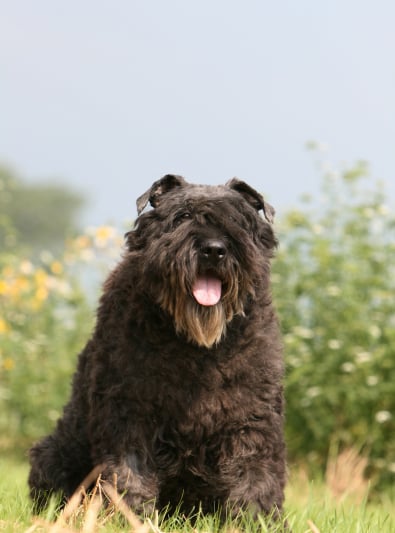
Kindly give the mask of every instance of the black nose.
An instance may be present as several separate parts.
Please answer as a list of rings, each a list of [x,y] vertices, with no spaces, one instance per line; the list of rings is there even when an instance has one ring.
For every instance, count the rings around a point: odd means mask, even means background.
[[[206,239],[202,244],[200,250],[201,256],[207,261],[213,265],[218,264],[222,260],[223,260],[227,252],[225,244],[221,240],[213,239]]]

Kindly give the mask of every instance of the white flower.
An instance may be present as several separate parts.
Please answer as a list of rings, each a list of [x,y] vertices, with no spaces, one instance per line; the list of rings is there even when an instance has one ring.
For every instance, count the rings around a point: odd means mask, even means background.
[[[311,329],[300,326],[296,326],[294,329],[294,334],[302,338],[306,339],[310,339],[314,337],[314,333]]]
[[[369,352],[363,351],[356,353],[356,362],[361,364],[369,362],[372,358],[372,354]]]
[[[328,342],[328,347],[333,350],[337,350],[342,346],[342,342],[340,340],[336,339],[330,339]]]
[[[326,290],[328,295],[333,296],[337,296],[341,294],[341,290],[338,286],[334,285],[329,285]]]
[[[378,411],[375,415],[375,420],[379,423],[384,423],[388,421],[392,418],[392,414],[388,411],[384,410],[382,411]]]
[[[321,393],[321,388],[317,386],[313,386],[315,387],[311,387],[306,391],[306,395],[311,398],[314,398],[320,395]]]
[[[355,366],[353,363],[349,362],[346,362],[341,365],[341,369],[344,371],[342,372],[351,373],[355,370]]]
[[[27,275],[32,274],[34,269],[33,265],[30,261],[26,260],[25,260],[21,262],[20,267],[20,272],[25,275]]]
[[[379,380],[379,378],[377,376],[373,375],[366,377],[366,382],[368,386],[374,386],[378,384]]]
[[[376,339],[380,337],[381,333],[381,331],[380,327],[374,324],[370,326],[368,330],[370,335],[374,338]]]

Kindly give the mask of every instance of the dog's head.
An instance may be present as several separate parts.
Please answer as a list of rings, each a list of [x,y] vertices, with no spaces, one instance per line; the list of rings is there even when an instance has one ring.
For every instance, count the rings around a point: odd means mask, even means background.
[[[142,264],[141,287],[158,304],[173,316],[176,332],[187,336],[188,340],[202,346],[210,347],[219,342],[225,333],[227,325],[235,315],[244,313],[247,302],[256,297],[256,291],[266,282],[269,272],[269,261],[276,243],[272,226],[274,210],[259,193],[245,183],[235,178],[221,186],[206,186],[189,184],[181,176],[167,175],[152,185],[150,189],[137,200],[138,217],[134,230],[127,234],[128,249],[131,253],[140,255]],[[153,209],[142,213],[149,202]]]

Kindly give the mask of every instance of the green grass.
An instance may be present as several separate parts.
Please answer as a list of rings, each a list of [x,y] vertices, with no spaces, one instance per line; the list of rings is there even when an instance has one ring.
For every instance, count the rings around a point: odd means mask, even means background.
[[[286,516],[293,533],[395,533],[395,494],[383,494],[376,502],[355,504],[351,498],[336,504],[323,483],[308,482],[297,476],[293,476],[287,489]],[[25,532],[33,525],[36,532],[49,532],[53,523],[56,519],[56,503],[50,508],[38,523],[32,515],[26,482],[28,468],[26,464],[7,458],[0,458],[0,531],[16,533]],[[229,522],[221,527],[217,516],[198,516],[193,520],[176,515],[165,521],[153,518],[151,523],[154,533],[167,532],[176,533],[213,533],[219,531],[257,533],[283,531],[281,525],[271,529],[263,520],[253,521],[246,515],[237,522]],[[95,530],[101,533],[130,531],[131,527],[120,515],[110,516],[108,510],[101,513],[95,523]],[[88,524],[88,514],[79,512],[68,525],[70,531],[78,529],[86,533],[94,532],[94,528]],[[144,531],[149,533],[149,529]]]

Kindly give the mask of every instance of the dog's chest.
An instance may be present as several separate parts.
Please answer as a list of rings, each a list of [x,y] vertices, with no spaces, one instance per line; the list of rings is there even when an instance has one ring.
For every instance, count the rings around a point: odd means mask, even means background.
[[[227,431],[244,424],[249,417],[250,410],[254,410],[255,401],[251,389],[251,385],[246,376],[235,374],[231,379],[227,376],[217,367],[212,367],[205,373],[204,371],[190,379],[179,380],[177,387],[172,389],[172,395],[166,394],[160,400],[158,412],[162,414],[162,419],[172,432],[176,432],[180,437],[197,442],[219,432]]]

